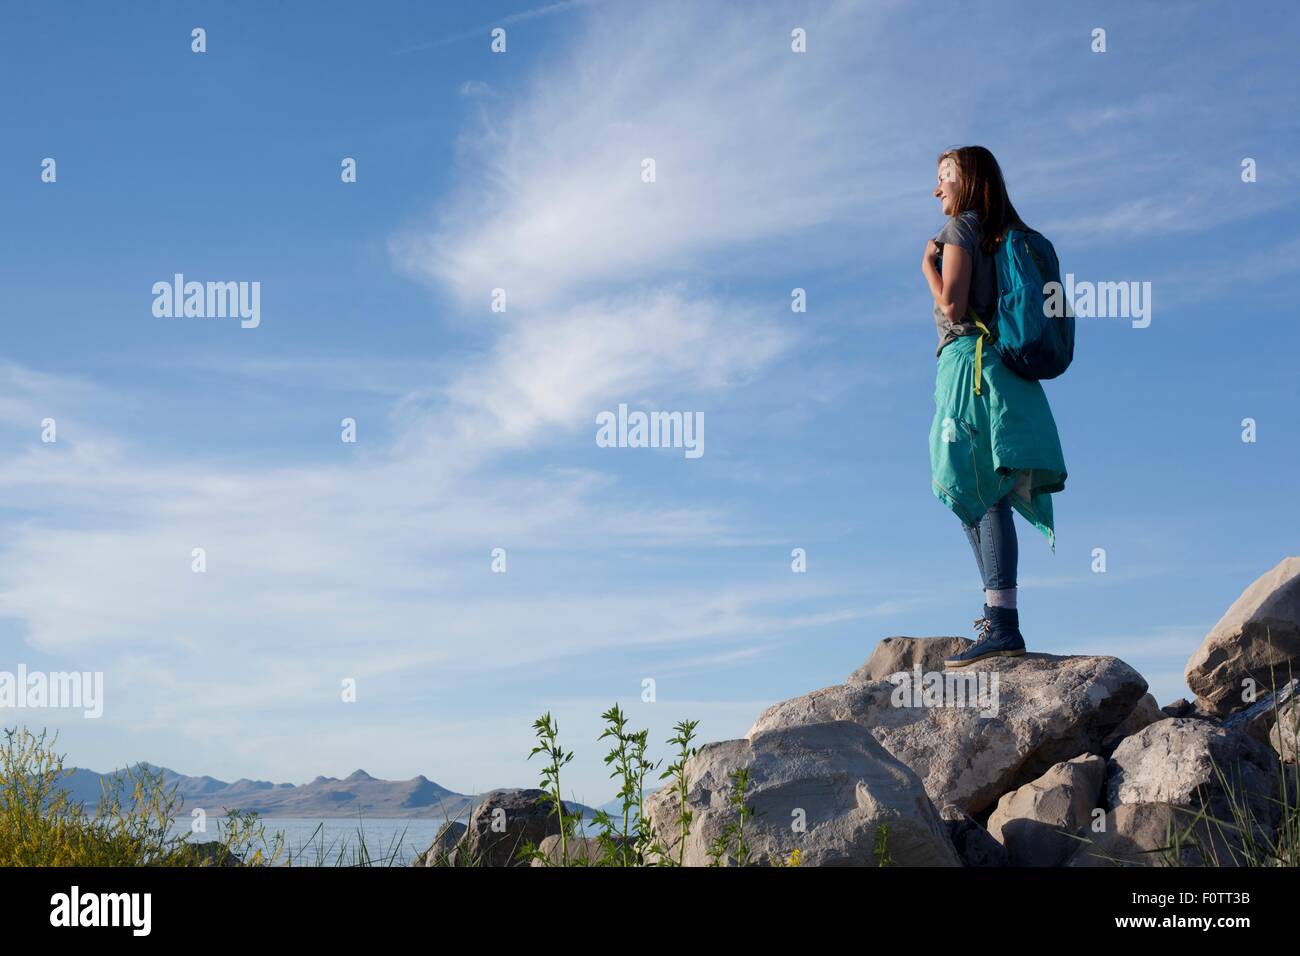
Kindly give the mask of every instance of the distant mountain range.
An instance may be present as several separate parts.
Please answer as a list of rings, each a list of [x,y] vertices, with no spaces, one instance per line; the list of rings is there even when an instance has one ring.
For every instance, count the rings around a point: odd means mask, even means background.
[[[343,779],[321,776],[304,785],[242,779],[230,783],[207,776],[192,777],[142,762],[139,767],[161,773],[165,785],[184,801],[178,816],[200,807],[214,817],[233,810],[254,811],[264,817],[305,818],[386,818],[463,819],[470,806],[480,800],[477,795],[458,794],[421,776],[403,782],[376,779],[360,769]],[[73,802],[80,802],[92,813],[100,798],[103,785],[110,785],[113,778],[128,774],[124,769],[106,775],[82,768],[71,770],[62,783]],[[568,808],[582,811],[585,819],[591,819],[592,809],[583,805],[566,801]]]

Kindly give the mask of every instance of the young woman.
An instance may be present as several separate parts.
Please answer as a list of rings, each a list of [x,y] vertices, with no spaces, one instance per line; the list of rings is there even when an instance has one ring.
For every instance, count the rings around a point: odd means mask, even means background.
[[[961,519],[978,564],[984,589],[984,614],[974,622],[979,639],[964,651],[945,659],[947,667],[961,667],[990,657],[1023,655],[1026,646],[1019,629],[1016,594],[1018,550],[1013,508],[1043,533],[1055,550],[1051,494],[1063,490],[1067,475],[1056,427],[1043,387],[1036,381],[1021,378],[1002,365],[992,344],[997,341],[997,288],[993,257],[1009,228],[1027,229],[1010,201],[998,163],[987,148],[972,146],[947,150],[938,157],[938,184],[933,192],[949,221],[926,246],[921,269],[935,303],[933,312],[938,332],[936,406],[930,437],[933,493]]]

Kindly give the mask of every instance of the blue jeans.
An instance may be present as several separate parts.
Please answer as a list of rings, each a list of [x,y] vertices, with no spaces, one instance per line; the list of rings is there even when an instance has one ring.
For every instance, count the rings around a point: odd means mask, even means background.
[[[1002,590],[1016,587],[1018,555],[1018,544],[1013,519],[1013,510],[1007,495],[985,513],[977,524],[964,527],[975,555],[986,590]]]

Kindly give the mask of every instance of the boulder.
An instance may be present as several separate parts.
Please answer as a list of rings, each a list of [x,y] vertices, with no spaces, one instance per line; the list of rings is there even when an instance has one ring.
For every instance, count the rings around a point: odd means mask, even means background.
[[[529,860],[520,860],[518,854],[526,842],[538,847],[547,836],[559,833],[558,820],[549,803],[538,803],[544,792],[538,789],[502,789],[486,793],[472,812],[467,829],[455,846],[449,858],[453,865],[473,865],[494,867],[528,865]]]
[[[186,843],[179,853],[186,866],[233,867],[243,866],[243,858],[232,851],[228,845],[221,841],[206,841],[194,843]]]
[[[991,836],[987,830],[956,804],[948,804],[939,812],[947,827],[949,836],[963,865],[967,867],[1003,867],[1008,865],[1008,855],[1005,847]]]
[[[1209,815],[1224,824],[1235,823],[1229,793],[1234,792],[1238,805],[1248,808],[1255,821],[1267,828],[1275,828],[1280,820],[1278,759],[1270,748],[1241,731],[1226,729],[1208,721],[1186,718],[1168,718],[1152,724],[1121,742],[1108,762],[1106,784],[1107,801],[1110,808],[1132,803],[1165,803],[1207,810]],[[1228,782],[1227,791],[1220,782],[1219,774]]]
[[[749,731],[749,737],[770,730],[834,720],[853,720],[868,730],[892,755],[917,773],[936,807],[952,803],[976,816],[1005,793],[1034,779],[1056,763],[1083,753],[1095,752],[1133,710],[1147,690],[1147,684],[1133,668],[1113,657],[1028,654],[1018,658],[998,658],[930,679],[881,680],[836,685],[767,707]],[[940,706],[922,694],[907,694],[908,687],[929,682],[945,690],[938,703],[966,700],[963,706]]]
[[[1185,675],[1187,683],[1203,707],[1222,717],[1248,705],[1242,698],[1243,681],[1251,677],[1261,692],[1271,691],[1300,675],[1300,557],[1288,557],[1249,586],[1211,630],[1187,665]]]
[[[890,637],[882,639],[877,645],[869,659],[849,676],[848,683],[866,683],[888,679],[892,675],[899,672],[909,672],[919,669],[923,672],[943,670],[945,658],[968,648],[973,642],[965,637],[945,637],[916,638],[908,637]]]
[[[1279,710],[1277,724],[1271,729],[1269,737],[1270,743],[1282,760],[1289,764],[1297,764],[1297,753],[1300,753],[1300,699],[1294,699]]]
[[[1009,864],[1013,866],[1058,866],[1064,864],[1080,845],[1072,836],[1092,821],[1106,773],[1107,762],[1098,755],[1084,754],[1065,762],[1057,763],[1039,778],[1001,797],[988,822],[988,834],[1006,848]]]
[[[466,824],[453,820],[449,820],[440,825],[428,849],[413,860],[410,866],[417,867],[426,867],[444,865],[448,862],[448,855],[467,830]]]
[[[1155,697],[1149,693],[1143,696],[1131,712],[1111,734],[1102,743],[1100,752],[1108,757],[1121,740],[1157,720],[1163,719],[1166,715],[1159,706]]]
[[[751,850],[749,865],[772,865],[799,848],[802,866],[875,866],[877,839],[883,839],[890,864],[898,866],[960,866],[944,824],[916,775],[892,756],[859,724],[836,720],[754,733],[750,738],[704,745],[686,764],[688,784],[686,802],[693,815],[684,849],[684,863],[693,866],[711,865],[710,847],[739,816],[731,801],[735,773],[746,768],[750,776],[743,803],[755,814],[745,822],[744,837]],[[647,800],[647,814],[673,860],[678,855],[680,801],[674,786],[657,791]],[[727,866],[737,862],[730,852],[721,862]]]
[[[1066,864],[1070,867],[1145,866],[1242,866],[1239,842],[1229,831],[1211,824],[1187,808],[1167,803],[1125,803],[1107,813],[1098,833],[1089,826],[1080,831],[1081,842]]]

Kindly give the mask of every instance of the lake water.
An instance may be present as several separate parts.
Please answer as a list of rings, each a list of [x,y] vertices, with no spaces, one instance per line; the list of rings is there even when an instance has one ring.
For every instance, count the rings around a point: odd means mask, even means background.
[[[368,856],[375,866],[407,866],[429,848],[443,819],[370,819],[362,821],[348,818],[315,819],[265,817],[258,820],[265,830],[268,850],[275,833],[283,833],[285,852],[280,855],[280,862],[291,862],[292,866],[356,865],[359,843],[359,831],[363,835]],[[190,841],[197,843],[220,840],[225,817],[211,817],[207,818],[207,833],[191,834]],[[172,832],[177,835],[189,832],[189,820],[179,819],[173,823]],[[577,831],[590,836],[596,833],[588,820]]]
[[[284,847],[291,852],[294,866],[318,866],[323,856],[324,865],[338,865],[341,852],[344,865],[356,865],[359,831],[363,834],[368,855],[376,866],[408,866],[417,855],[427,850],[443,821],[439,819],[373,819],[363,820],[340,818],[327,820],[267,817],[259,820],[266,832],[268,843],[276,832],[284,833]],[[207,832],[189,836],[192,843],[219,840],[224,818],[208,817]],[[176,834],[189,832],[189,820],[178,820],[173,829]]]

